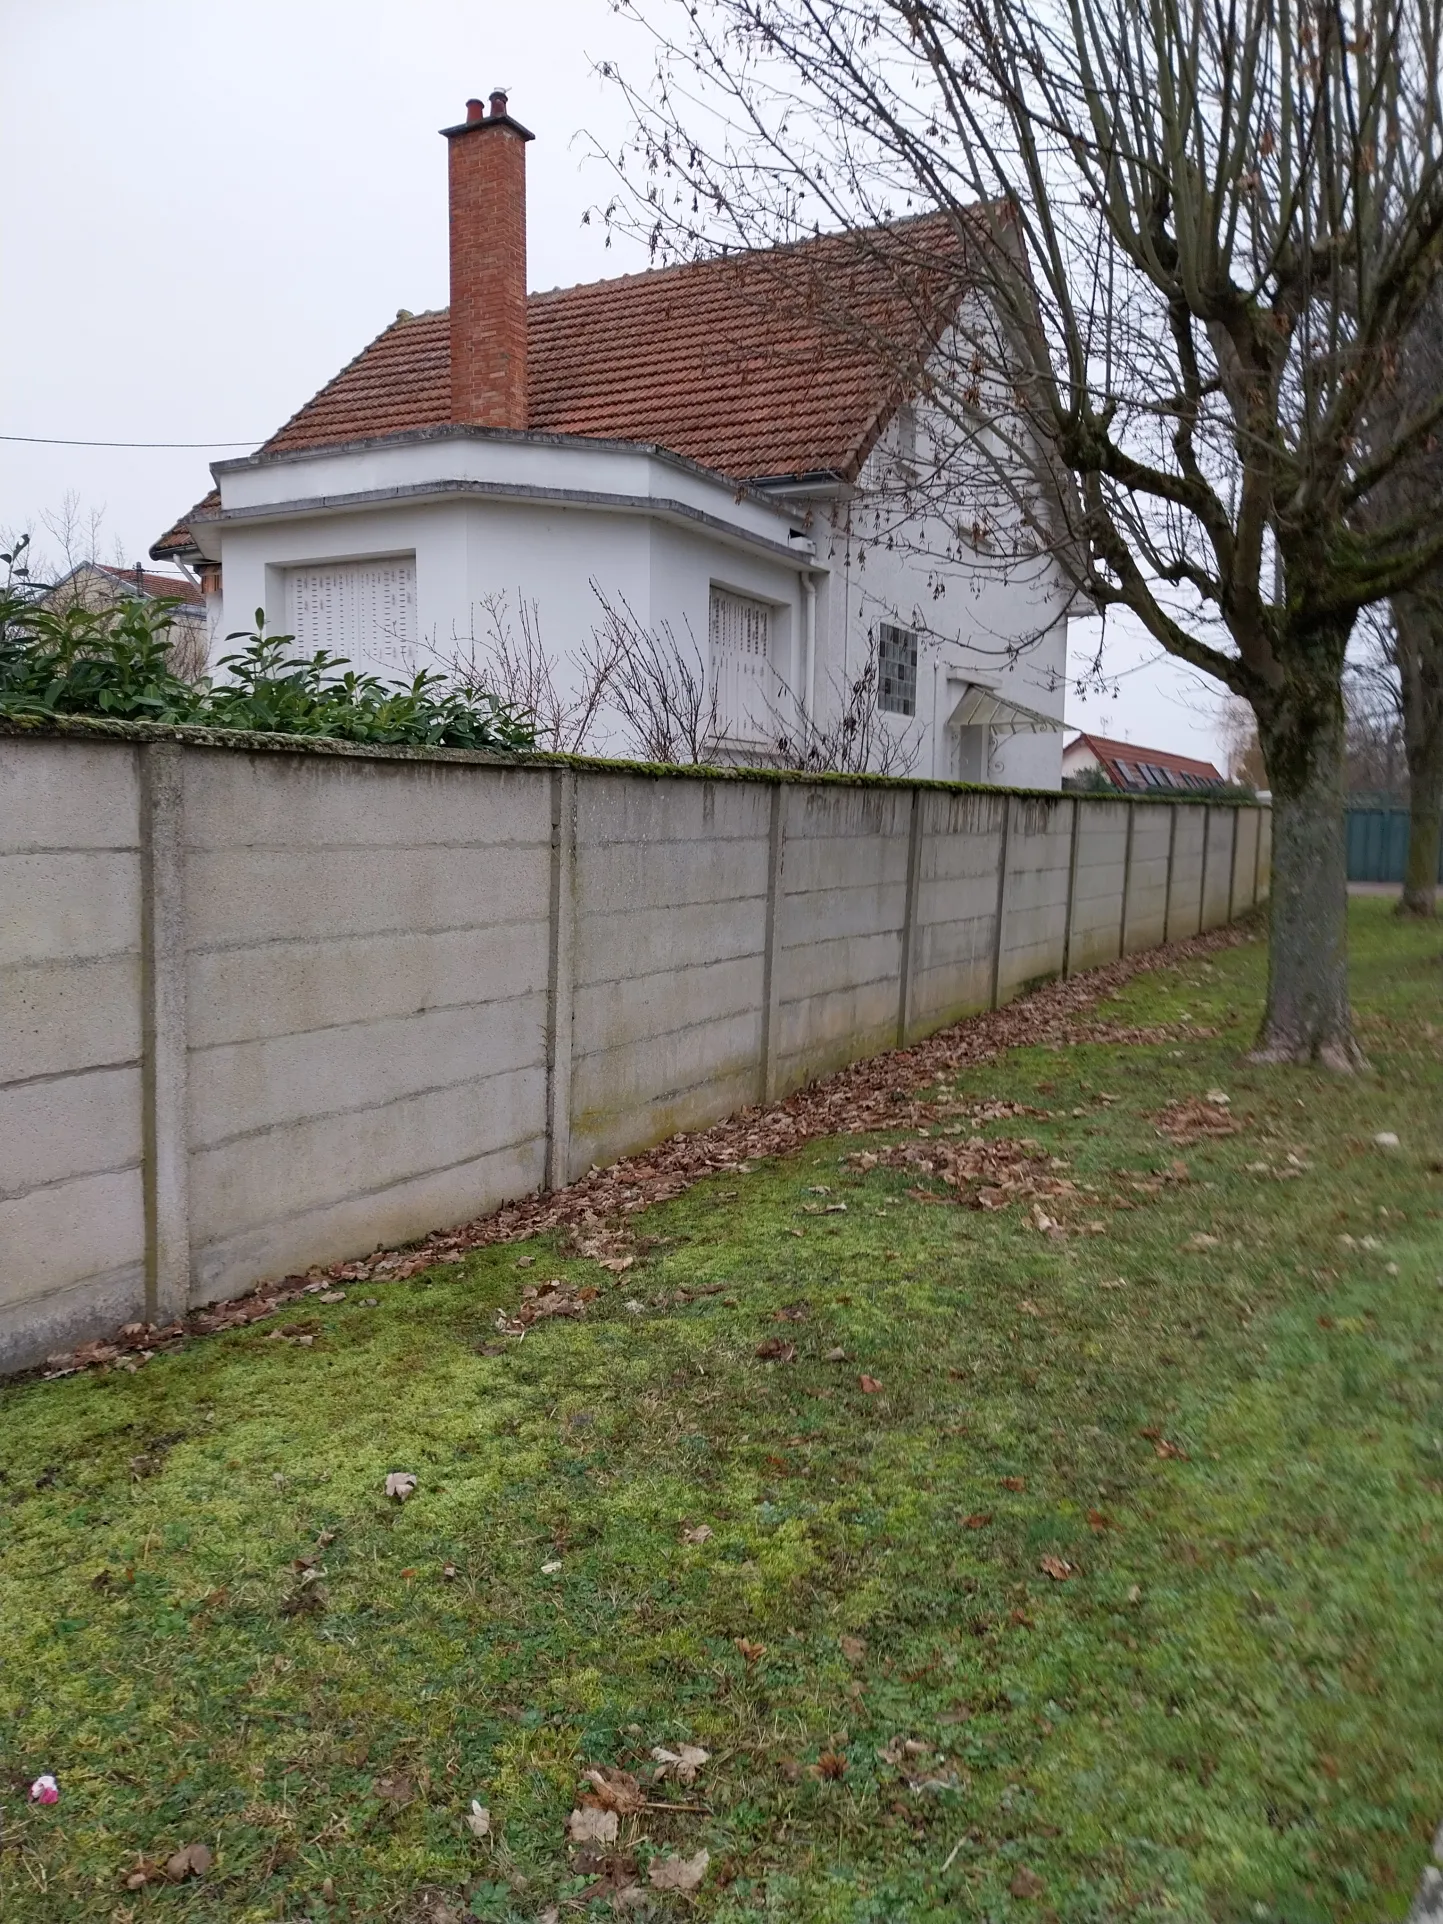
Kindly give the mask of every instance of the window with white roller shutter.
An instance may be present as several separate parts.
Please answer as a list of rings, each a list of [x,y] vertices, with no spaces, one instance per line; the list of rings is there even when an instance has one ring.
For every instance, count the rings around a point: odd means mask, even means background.
[[[735,739],[758,739],[769,735],[774,698],[774,675],[771,653],[772,610],[766,603],[713,587],[710,594],[709,621],[709,655],[721,735]]]
[[[399,676],[413,673],[416,648],[416,564],[413,556],[392,556],[290,569],[286,581],[286,626],[306,654],[323,649],[348,661],[356,670]]]

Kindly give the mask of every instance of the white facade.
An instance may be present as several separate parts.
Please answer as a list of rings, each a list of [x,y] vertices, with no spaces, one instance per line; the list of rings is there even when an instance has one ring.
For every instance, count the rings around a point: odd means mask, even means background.
[[[332,448],[216,463],[221,512],[191,524],[202,553],[222,565],[221,634],[249,629],[259,607],[273,632],[294,633],[308,654],[321,647],[387,679],[447,663],[482,641],[487,603],[535,606],[542,643],[558,663],[575,656],[602,619],[598,591],[706,660],[720,706],[721,758],[759,758],[805,706],[824,728],[881,638],[888,653],[891,709],[877,723],[903,743],[893,769],[926,778],[1059,787],[1067,596],[1051,563],[1004,582],[992,570],[955,568],[939,594],[937,573],[905,539],[880,544],[865,531],[872,488],[885,489],[891,446],[875,451],[857,488],[828,484],[768,493],[741,487],[679,458],[628,443],[447,427]]]

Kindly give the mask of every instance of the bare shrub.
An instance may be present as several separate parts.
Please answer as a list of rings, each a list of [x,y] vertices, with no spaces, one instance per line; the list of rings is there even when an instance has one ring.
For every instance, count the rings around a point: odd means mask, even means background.
[[[770,708],[775,730],[766,759],[770,765],[811,773],[869,773],[902,777],[913,773],[920,753],[920,737],[911,728],[899,734],[884,720],[879,704],[879,666],[875,639],[869,636],[866,658],[859,673],[851,679],[830,674],[832,718],[823,725],[806,712],[783,681],[779,683],[779,697]]]
[[[543,642],[537,601],[526,599],[517,591],[515,625],[508,594],[491,594],[477,604],[483,623],[479,638],[474,628],[464,640],[454,635],[449,655],[431,648],[447,677],[466,692],[484,689],[496,695],[504,705],[529,722],[539,748],[558,753],[586,754],[596,749],[596,733],[616,666],[615,638],[593,632],[576,656],[562,659],[574,671],[567,676]]]
[[[717,691],[707,672],[707,663],[688,622],[684,648],[668,622],[650,629],[637,616],[624,596],[611,600],[593,578],[591,586],[603,613],[593,639],[599,658],[610,663],[607,701],[622,723],[631,751],[640,759],[660,763],[700,765],[716,760],[720,734]]]

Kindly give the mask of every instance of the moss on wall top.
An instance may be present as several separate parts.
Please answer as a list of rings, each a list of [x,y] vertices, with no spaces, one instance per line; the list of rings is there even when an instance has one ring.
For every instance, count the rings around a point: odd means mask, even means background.
[[[368,761],[438,763],[507,769],[565,769],[601,775],[621,775],[714,782],[816,785],[877,790],[909,790],[1020,796],[1055,804],[1071,799],[1092,802],[1128,802],[1152,805],[1207,805],[1260,806],[1255,797],[1233,790],[1192,794],[1100,793],[1079,795],[1066,791],[1014,788],[914,777],[702,765],[677,765],[539,751],[506,754],[480,750],[353,743],[334,739],[205,727],[79,717],[38,720],[0,718],[0,738],[106,741],[136,745],[164,742],[236,753],[288,754]]]

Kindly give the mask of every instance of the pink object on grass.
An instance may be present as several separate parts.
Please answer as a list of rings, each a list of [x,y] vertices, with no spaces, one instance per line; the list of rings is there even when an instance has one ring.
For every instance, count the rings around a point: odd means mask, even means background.
[[[46,1805],[53,1805],[59,1801],[59,1790],[56,1778],[51,1774],[47,1773],[37,1777],[30,1787],[29,1796],[31,1802]]]

